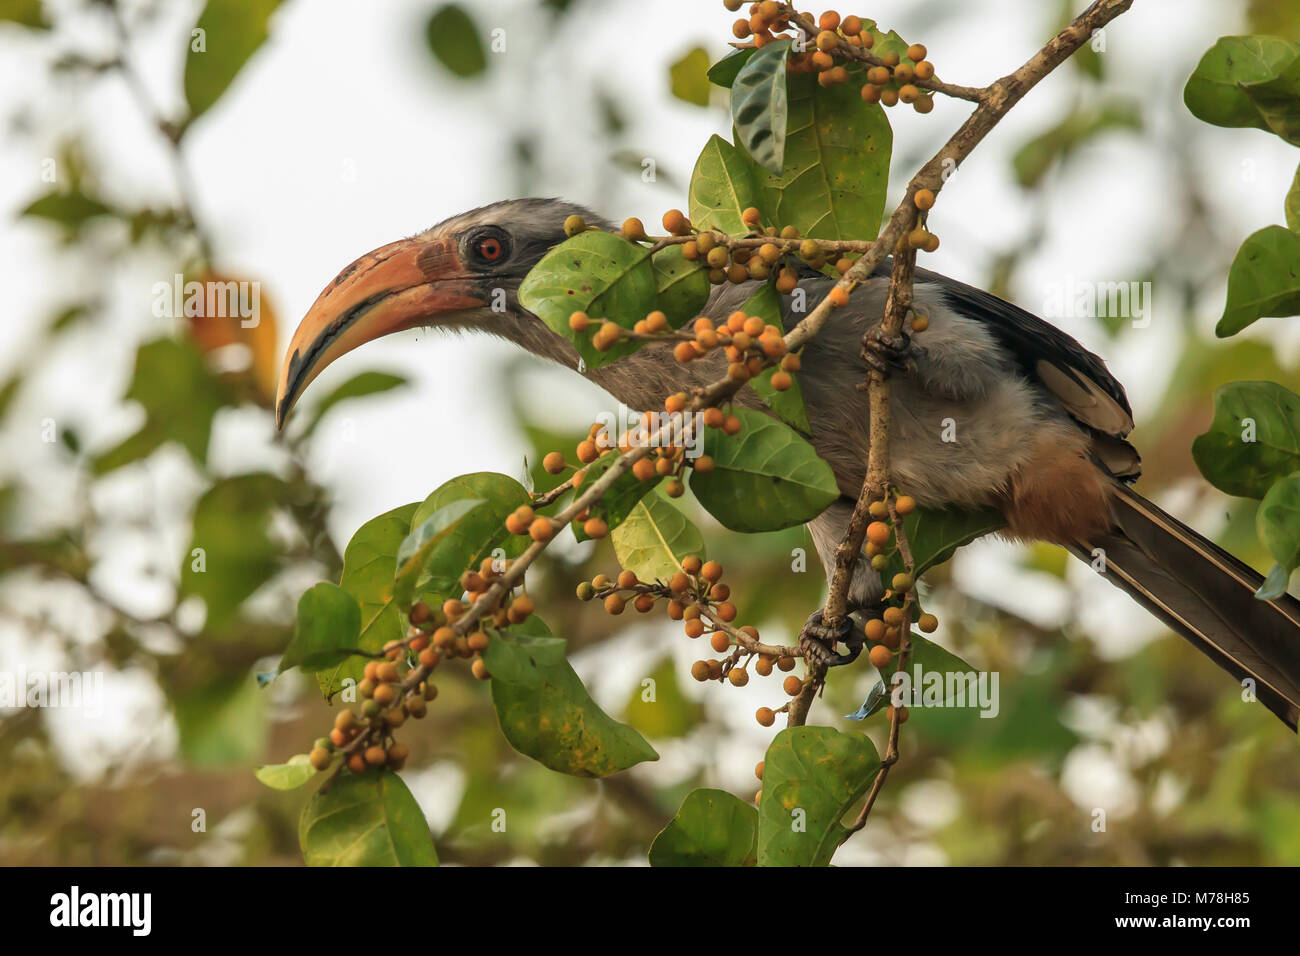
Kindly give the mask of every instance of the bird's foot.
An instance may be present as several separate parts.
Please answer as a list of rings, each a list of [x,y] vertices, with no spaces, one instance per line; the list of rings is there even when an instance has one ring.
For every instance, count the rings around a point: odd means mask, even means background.
[[[908,372],[914,370],[914,364],[910,357],[911,342],[909,336],[902,332],[895,334],[888,333],[879,326],[875,326],[864,334],[861,356],[871,368],[887,376],[893,371]]]
[[[865,636],[847,613],[834,628],[823,623],[824,608],[820,608],[809,616],[799,635],[799,644],[806,660],[828,667],[839,666],[853,662],[859,655],[865,641]],[[849,649],[848,654],[840,654],[834,649],[842,641]]]

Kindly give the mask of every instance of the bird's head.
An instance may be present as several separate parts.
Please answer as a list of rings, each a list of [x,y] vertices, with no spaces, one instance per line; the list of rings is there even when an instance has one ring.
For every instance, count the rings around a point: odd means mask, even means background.
[[[564,220],[575,212],[592,225],[605,226],[601,219],[575,204],[551,199],[523,199],[499,202],[450,218],[415,236],[381,246],[346,266],[318,297],[297,328],[288,347],[279,381],[276,405],[277,424],[282,428],[288,413],[307,386],[327,365],[363,344],[380,336],[420,326],[479,330],[506,337],[535,351],[563,359],[564,340],[519,306],[515,295],[524,277],[550,248],[565,239]]]

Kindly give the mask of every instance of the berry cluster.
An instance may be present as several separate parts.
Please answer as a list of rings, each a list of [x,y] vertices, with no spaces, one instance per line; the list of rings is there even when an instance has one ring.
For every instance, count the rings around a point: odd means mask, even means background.
[[[921,85],[933,79],[936,72],[922,44],[912,44],[906,51],[907,62],[895,49],[876,55],[870,52],[876,44],[875,34],[860,17],[829,10],[814,20],[811,14],[795,12],[790,5],[771,0],[749,4],[749,17],[735,20],[732,31],[737,40],[751,40],[754,47],[760,48],[777,39],[790,38],[800,41],[787,59],[788,72],[816,74],[820,86],[829,87],[846,83],[855,78],[864,79],[860,94],[865,101],[891,107],[901,103],[912,105],[918,113],[929,113],[933,108],[933,97]],[[744,0],[723,0],[728,10],[739,11]],[[784,32],[793,29],[798,32],[797,38]]]
[[[308,759],[319,772],[330,768],[336,756],[342,756],[346,768],[355,775],[384,765],[400,771],[410,751],[406,745],[394,739],[394,732],[410,718],[419,719],[427,714],[427,703],[435,699],[438,692],[430,677],[444,658],[472,659],[471,671],[478,680],[491,677],[482,658],[491,641],[487,628],[502,628],[525,621],[534,612],[533,600],[525,593],[504,592],[484,624],[465,636],[453,626],[469,607],[483,597],[507,569],[508,563],[485,558],[477,571],[466,571],[459,580],[465,599],[449,599],[436,609],[422,601],[414,603],[409,614],[410,626],[405,639],[392,641],[384,646],[382,659],[368,660],[357,688],[362,701],[358,710],[346,709],[338,714],[329,736],[316,740]]]
[[[787,673],[796,666],[796,659],[791,650],[761,644],[758,630],[751,625],[733,626],[738,611],[730,599],[730,587],[721,581],[724,568],[716,561],[702,561],[698,556],[689,556],[682,561],[680,570],[664,581],[644,582],[631,570],[624,568],[613,582],[603,574],[577,585],[577,596],[583,601],[602,600],[606,611],[614,615],[622,614],[629,604],[642,614],[652,611],[658,601],[663,601],[669,619],[683,622],[684,634],[692,640],[707,637],[712,650],[723,657],[696,660],[691,666],[691,676],[698,681],[725,681],[736,687],[746,686],[750,680],[749,663],[759,677],[769,676],[776,670]],[[772,727],[777,713],[786,709],[785,705],[779,708],[761,707],[756,712],[756,720],[764,727]],[[782,686],[789,696],[797,696],[805,684],[796,676],[789,675]]]
[[[869,647],[868,655],[872,664],[883,674],[890,668],[900,647],[909,616],[909,607],[914,599],[915,582],[911,574],[903,570],[892,577],[883,596],[881,614],[866,621],[863,627]],[[889,546],[896,536],[894,522],[912,513],[917,505],[911,496],[901,495],[893,498],[892,517],[890,504],[882,499],[871,503],[869,513],[872,520],[867,527],[863,550],[874,571],[883,572],[890,566],[890,558],[896,549]],[[917,619],[917,626],[922,632],[931,633],[937,629],[939,621],[933,614],[923,613]],[[901,708],[898,717],[900,722],[907,720],[907,708]],[[894,713],[891,706],[887,712],[892,722]]]

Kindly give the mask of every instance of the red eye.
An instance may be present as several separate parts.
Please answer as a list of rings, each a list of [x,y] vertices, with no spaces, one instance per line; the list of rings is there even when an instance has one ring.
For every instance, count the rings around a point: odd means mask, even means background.
[[[482,258],[488,261],[494,261],[500,258],[503,252],[501,241],[495,238],[486,238],[480,242],[478,251]]]

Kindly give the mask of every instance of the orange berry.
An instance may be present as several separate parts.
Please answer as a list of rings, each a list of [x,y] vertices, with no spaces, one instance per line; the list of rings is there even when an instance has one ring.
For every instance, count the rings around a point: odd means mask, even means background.
[[[608,524],[602,518],[596,517],[592,517],[587,520],[583,526],[584,533],[590,538],[597,539],[605,537],[609,532]]]
[[[689,222],[683,213],[678,209],[672,209],[665,213],[662,220],[662,224],[666,231],[674,235],[684,235],[690,230]]]
[[[739,666],[735,666],[728,672],[728,680],[733,686],[740,687],[746,686],[749,680],[749,675],[747,670]]]
[[[476,658],[471,665],[471,671],[474,677],[479,680],[487,680],[491,676],[482,658]]]
[[[710,644],[714,651],[718,653],[723,653],[727,651],[731,645],[729,636],[724,632],[718,631],[713,633],[710,639]]]
[[[870,663],[879,670],[883,670],[888,666],[892,659],[892,653],[887,647],[877,644],[871,648],[869,655]]]
[[[528,531],[531,538],[535,541],[542,542],[547,541],[554,535],[554,527],[550,519],[545,517],[537,517],[529,526]]]
[[[703,635],[705,628],[703,621],[698,618],[694,618],[685,622],[684,631],[688,638],[695,639]]]
[[[803,686],[803,681],[795,675],[789,675],[783,683],[783,689],[788,696],[796,696],[801,693]]]
[[[757,709],[755,716],[759,725],[765,727],[769,727],[773,725],[776,717],[775,713],[771,708],[765,707],[761,707]],[[758,775],[761,781],[761,771]]]
[[[891,530],[889,525],[882,521],[873,521],[868,526],[866,534],[868,541],[880,547],[885,545],[889,542],[891,534]]]

